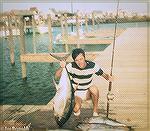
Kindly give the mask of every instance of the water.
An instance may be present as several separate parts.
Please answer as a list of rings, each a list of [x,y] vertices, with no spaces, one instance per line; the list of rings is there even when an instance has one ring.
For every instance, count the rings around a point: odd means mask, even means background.
[[[4,38],[2,43],[1,43],[3,50],[3,52],[1,52],[0,56],[2,56],[1,61],[2,61],[1,66],[2,66],[1,75],[1,79],[2,79],[0,83],[1,84],[1,88],[0,90],[1,96],[0,98],[1,104],[45,104],[49,102],[51,100],[55,93],[55,89],[53,85],[51,84],[52,82],[52,77],[54,72],[51,67],[49,63],[28,63],[27,66],[27,81],[23,81],[22,78],[21,69],[21,65],[19,59],[19,54],[20,56],[19,49],[19,44],[17,38],[15,38],[15,65],[11,67],[10,60],[9,51],[6,38],[5,40]],[[32,51],[29,45],[27,43],[27,47],[28,51]],[[27,38],[29,43],[31,38]],[[40,44],[39,49],[40,50],[42,46]],[[27,35],[26,37],[32,37],[28,35]],[[42,48],[43,51],[46,48]]]
[[[27,66],[27,80],[25,81],[22,80],[21,67],[19,55],[20,55],[19,48],[19,39],[18,37],[14,37],[15,55],[15,64],[13,67],[10,63],[9,48],[7,39],[1,38],[0,45],[0,67],[1,69],[0,74],[1,78],[0,83],[0,92],[1,96],[0,99],[0,103],[4,105],[7,104],[13,104],[17,105],[24,104],[36,104],[34,105],[42,104],[46,104],[52,99],[55,94],[56,91],[53,84],[52,83],[52,78],[54,75],[55,70],[60,66],[56,63],[52,66],[48,63],[28,63]],[[45,53],[50,51],[48,51],[49,41],[48,34],[36,34],[36,47],[37,53]],[[145,27],[149,24],[145,22],[140,22],[142,23],[124,23],[118,24],[118,27],[124,28],[133,27]],[[26,42],[26,47],[27,53],[33,53],[32,36],[32,34],[29,34],[25,36]],[[93,46],[89,45],[87,46],[81,46],[87,51],[94,51],[98,50],[101,51],[105,50],[108,46],[108,45]],[[97,28],[114,28],[114,24],[100,24],[102,25],[97,25],[96,29]],[[56,52],[61,52],[64,50],[63,48],[58,46],[54,43],[53,48],[54,46],[53,51]],[[54,30],[53,35],[54,36],[53,40],[55,40],[55,36],[61,32],[59,27],[56,27],[52,30]],[[70,51],[75,46],[71,46]]]

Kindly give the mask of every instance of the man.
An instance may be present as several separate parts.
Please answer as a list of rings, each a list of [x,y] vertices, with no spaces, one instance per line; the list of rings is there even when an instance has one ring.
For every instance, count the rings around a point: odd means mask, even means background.
[[[75,91],[75,101],[74,114],[75,116],[79,116],[80,115],[80,111],[81,105],[83,100],[87,100],[92,99],[93,105],[93,116],[98,116],[98,108],[99,92],[98,88],[94,85],[92,81],[93,77],[93,74],[99,75],[103,77],[107,80],[109,81],[111,80],[111,76],[108,76],[110,75],[104,73],[102,69],[95,63],[91,61],[87,61],[85,57],[85,53],[81,48],[77,48],[72,51],[72,57],[74,61],[66,65],[66,63],[65,61],[60,61],[60,65],[61,67],[57,70],[55,74],[55,78],[60,78],[62,70],[62,68],[66,67],[72,79],[73,86]]]

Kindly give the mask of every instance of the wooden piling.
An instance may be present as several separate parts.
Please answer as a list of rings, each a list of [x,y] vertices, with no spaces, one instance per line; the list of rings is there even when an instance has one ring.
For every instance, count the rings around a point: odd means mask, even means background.
[[[62,44],[66,43],[63,41],[65,40],[64,35],[64,28],[63,21],[64,17],[61,15],[60,19],[61,29],[61,34]]]
[[[20,18],[19,28],[20,30],[20,54],[22,55],[26,53],[25,50],[25,43],[24,30],[24,21],[23,16],[18,17]],[[26,70],[26,62],[21,62],[22,74],[22,79],[25,80],[27,79]]]
[[[95,28],[95,15],[93,11],[92,13],[92,21],[93,31]]]
[[[32,26],[33,36],[33,40],[32,38],[33,42],[32,40],[33,46],[34,53],[36,53],[36,45],[35,32],[36,25],[35,20],[33,15],[32,17]]]
[[[79,39],[80,38],[79,31],[80,26],[79,23],[79,17],[77,13],[76,18],[76,26],[77,38],[77,42]],[[77,47],[79,48],[80,46],[78,41],[77,43]]]
[[[26,63],[31,62],[46,62],[50,63],[55,62],[59,62],[59,60],[58,60],[53,57],[48,53],[37,53],[35,54],[31,53],[27,53],[20,56],[21,63],[22,62],[28,62]],[[87,61],[88,60],[93,60],[97,57],[95,56],[100,54],[101,53],[97,52],[86,52]],[[57,57],[64,57],[70,53],[51,53]],[[71,56],[71,54],[66,60],[66,62],[72,62],[73,60]]]
[[[16,37],[18,34],[18,29],[17,20],[17,16],[14,16],[15,25]]]
[[[3,28],[4,32],[4,37],[7,38],[7,28],[5,24]]]
[[[29,32],[27,30],[26,20],[24,19],[23,18],[24,28],[25,33]]]
[[[4,32],[4,37],[7,38],[7,34],[8,26],[6,23],[8,20],[7,16],[3,16],[1,17],[2,23],[1,25],[0,25],[2,29]],[[2,35],[3,37],[3,34]]]
[[[15,60],[14,56],[15,58],[14,53],[14,43],[13,38],[12,25],[11,16],[7,16],[8,18],[8,27],[9,33],[8,38],[10,53],[10,57],[11,65],[14,65],[15,64]]]
[[[65,51],[68,52],[68,27],[67,18],[67,14],[64,14],[65,27],[65,31],[64,29],[65,35]]]
[[[88,30],[88,18],[86,13],[85,18],[85,31],[87,34]]]
[[[52,43],[53,45],[52,39],[53,41],[52,31],[51,22],[51,18],[50,13],[47,18],[48,20],[48,31],[50,43],[49,44],[49,51],[52,52],[53,48]]]

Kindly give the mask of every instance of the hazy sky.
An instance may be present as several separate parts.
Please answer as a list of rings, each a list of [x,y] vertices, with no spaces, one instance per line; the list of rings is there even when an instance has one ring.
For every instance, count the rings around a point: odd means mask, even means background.
[[[21,2],[19,3],[15,2],[17,3],[12,2],[14,3],[6,2],[8,3],[2,3],[2,7],[3,11],[9,11],[13,9],[29,9],[31,7],[36,7],[43,12],[48,12],[48,9],[51,8],[55,8],[57,10],[67,10],[71,11],[71,3],[50,3],[46,2],[40,3],[21,3]],[[116,11],[117,3],[112,3],[108,2],[106,3],[102,2],[98,3],[99,2],[95,3],[73,3],[73,11],[76,12],[78,10],[86,12],[91,12],[93,10],[110,11]],[[121,2],[119,5],[119,9],[121,9],[125,11],[133,12],[144,13],[148,13],[148,7],[147,3],[125,3]]]

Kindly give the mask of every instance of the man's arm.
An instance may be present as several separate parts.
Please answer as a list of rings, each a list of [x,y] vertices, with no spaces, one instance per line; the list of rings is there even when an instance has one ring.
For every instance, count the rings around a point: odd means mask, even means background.
[[[57,69],[55,73],[55,78],[56,80],[60,79],[63,68],[61,67]]]
[[[104,74],[100,75],[108,81],[112,81],[112,76],[110,76],[110,75],[103,72],[103,73]]]
[[[60,61],[60,68],[57,69],[55,73],[55,78],[56,80],[60,79],[63,68],[65,68],[66,64],[66,62],[64,61]]]

